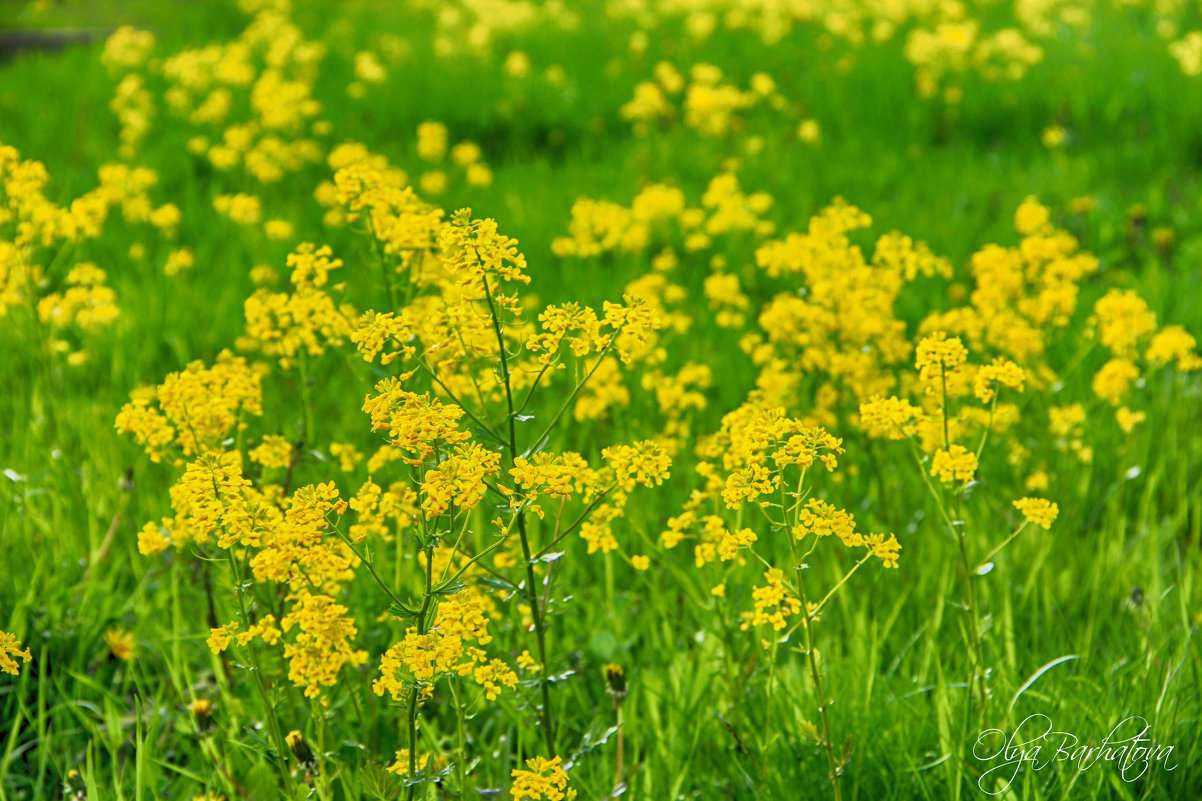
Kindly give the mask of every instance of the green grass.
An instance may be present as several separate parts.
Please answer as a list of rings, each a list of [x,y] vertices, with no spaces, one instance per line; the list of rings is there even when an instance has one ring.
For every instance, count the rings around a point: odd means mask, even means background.
[[[1064,367],[1082,348],[1091,304],[1110,287],[1137,289],[1161,320],[1201,335],[1202,95],[1154,34],[1150,9],[1097,7],[1088,33],[1060,30],[1023,81],[998,84],[967,74],[961,104],[917,98],[899,40],[856,48],[837,40],[827,51],[812,24],[770,47],[748,32],[720,29],[703,43],[689,38],[678,20],[661,21],[641,58],[627,49],[633,23],[607,21],[597,3],[583,3],[577,31],[538,28],[501,35],[491,51],[441,61],[434,53],[432,15],[377,2],[297,3],[296,21],[331,49],[313,89],[334,129],[322,146],[357,140],[416,175],[415,126],[430,119],[481,145],[496,180],[487,189],[456,185],[437,203],[491,217],[521,242],[540,301],[601,303],[650,269],[647,254],[559,260],[549,250],[581,195],[627,204],[645,181],[672,182],[695,204],[726,158],[741,157],[740,186],[774,196],[769,218],[782,233],[804,230],[810,216],[840,195],[873,215],[873,235],[900,229],[952,260],[955,279],[929,281],[904,295],[899,310],[913,336],[924,314],[953,305],[951,285],[969,282],[968,257],[986,243],[1014,244],[1013,210],[1035,194],[1102,264],[1083,284],[1076,320],[1048,357]],[[89,341],[90,362],[76,369],[44,353],[22,308],[0,319],[0,629],[20,636],[35,656],[17,678],[0,673],[0,801],[59,798],[68,771],[81,771],[89,799],[187,799],[211,789],[235,798],[216,761],[254,798],[277,797],[268,736],[249,674],[208,653],[210,583],[220,623],[234,618],[228,571],[183,554],[147,559],[135,547],[142,523],[168,514],[173,468],[151,462],[112,425],[130,391],[232,346],[244,327],[242,308],[257,263],[280,270],[293,243],[273,243],[214,214],[211,199],[228,191],[260,194],[267,217],[291,219],[301,239],[332,245],[359,306],[383,301],[367,239],[324,225],[312,189],[330,173],[318,163],[270,187],[214,170],[184,149],[194,129],[168,113],[153,75],[158,115],[134,161],[156,169],[155,203],[177,203],[184,219],[173,243],[114,214],[101,238],[82,243],[64,257],[105,267],[123,313]],[[1106,358],[1094,350],[1066,380],[1063,396],[1028,395],[1032,420],[1014,439],[1048,460],[1061,516],[1050,532],[1025,532],[977,580],[993,694],[991,722],[1006,730],[1037,712],[1084,739],[1099,739],[1127,715],[1144,715],[1178,767],[1124,783],[1113,768],[1023,770],[1004,799],[1190,799],[1202,792],[1202,660],[1197,643],[1202,502],[1202,406],[1197,375],[1151,374],[1138,394],[1149,420],[1126,438],[1106,405],[1089,399],[1088,379]],[[738,625],[758,572],[732,571],[725,604],[709,595],[718,573],[695,570],[690,547],[662,551],[658,535],[697,485],[689,439],[663,488],[637,490],[618,532],[622,553],[588,555],[573,537],[549,609],[560,747],[582,798],[604,798],[613,786],[617,720],[600,671],[608,661],[624,665],[630,690],[621,708],[629,799],[830,798],[825,752],[799,733],[798,718],[816,719],[814,691],[796,639],[770,653]],[[955,543],[945,535],[903,444],[868,440],[851,427],[836,428],[858,473],[818,491],[855,514],[865,530],[895,531],[904,544],[900,570],[862,569],[816,625],[836,739],[849,741],[845,799],[971,799],[981,792],[947,757],[978,734],[961,732],[966,672]],[[99,65],[100,44],[51,53],[23,52],[0,66],[0,140],[48,166],[51,198],[63,203],[95,186],[97,167],[117,159],[117,125],[108,107],[115,83]],[[282,677],[270,699],[310,740],[322,736],[331,798],[370,798],[370,768],[403,747],[402,714],[369,691],[379,653],[398,638],[373,583],[360,574],[345,593],[373,659],[334,688],[326,717]],[[741,86],[760,70],[774,77],[789,108],[744,112],[744,134],[705,139],[678,123],[644,139],[617,112],[659,60],[714,63]],[[667,339],[666,372],[697,361],[715,370],[707,408],[689,415],[693,435],[712,433],[753,387],[758,370],[737,347],[738,333],[715,327],[700,290],[710,254],[724,255],[758,308],[792,285],[754,271],[755,237],[719,238],[711,252],[684,257],[672,279],[689,289],[690,334]],[[245,20],[223,3],[118,4],[71,2],[39,18],[4,2],[0,14],[15,27],[106,27],[128,21],[156,30],[159,55],[237,35]],[[377,376],[345,349],[319,359],[309,396],[319,423],[318,453],[334,440],[374,448],[360,404]],[[471,721],[477,788],[507,788],[515,754],[540,753],[532,709],[515,697]],[[664,418],[634,375],[631,405],[608,420],[565,425],[550,445],[598,459],[601,446],[648,437]],[[965,502],[974,535],[1002,540],[1027,466],[1010,466],[1000,448]],[[364,100],[346,96],[353,54],[386,33],[402,36],[412,50]],[[1049,403],[1087,402],[1092,465],[1051,447],[1043,420]],[[255,434],[301,432],[300,381],[273,366]],[[336,478],[348,498],[366,475],[341,476],[325,457],[308,456],[293,485]],[[428,747],[453,749],[454,715],[443,686],[430,718]],[[187,703],[197,694],[214,699],[217,737],[195,736]],[[134,659],[110,659],[102,636],[116,626],[135,633]],[[195,250],[196,267],[172,279],[160,271],[167,252],[181,245]],[[510,48],[530,53],[535,77],[515,80],[498,69]],[[844,574],[851,555],[833,552],[812,568],[827,587]],[[504,649],[521,650],[520,618],[513,602],[503,605]],[[808,148],[795,136],[802,115],[820,121],[822,143]],[[1071,134],[1064,149],[1045,149],[1039,133],[1055,121]],[[1151,228],[1173,230],[1171,258],[1151,244]],[[536,77],[551,63],[565,68],[563,89]],[[635,572],[623,554],[654,554],[652,571]],[[1085,216],[1069,212],[1070,200],[1090,194],[1098,205]],[[1128,210],[1143,205],[1148,224],[1131,228]],[[425,797],[457,798],[450,779]],[[745,135],[763,136],[763,150],[749,155]],[[558,403],[549,397],[534,410],[544,420]],[[134,241],[147,248],[140,262],[127,255]]]

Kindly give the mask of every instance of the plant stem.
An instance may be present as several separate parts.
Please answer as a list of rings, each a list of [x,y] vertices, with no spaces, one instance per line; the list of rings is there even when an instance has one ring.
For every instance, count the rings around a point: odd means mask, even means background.
[[[415,683],[410,693],[407,720],[408,733],[409,781],[406,798],[410,801],[414,798],[417,788],[416,776],[417,772],[417,711],[419,699],[419,686]],[[432,589],[433,581],[433,546],[423,547],[426,557],[425,586],[423,602],[417,616],[418,635],[424,635],[428,632],[427,617],[433,597]]]
[[[287,763],[288,748],[285,742],[274,707],[269,699],[256,647],[252,638],[248,646],[255,684],[263,704],[271,736],[275,744],[276,752],[275,764],[280,774],[282,788],[288,798],[292,798],[292,786],[288,772]],[[226,551],[235,583],[235,591],[243,624],[249,628],[251,624],[247,605],[244,596],[244,588],[238,563],[231,548]]]
[[[540,681],[541,706],[539,712],[548,759],[555,754],[554,722],[551,711],[549,691],[549,669],[545,639],[545,622],[539,607],[533,556],[526,527],[524,512],[517,511],[518,530],[526,568],[526,596],[534,626],[541,670]],[[506,350],[499,317],[492,297],[487,275],[483,275],[482,282],[498,346],[508,411],[508,433],[509,437],[508,460],[511,469],[517,456],[516,429],[516,417]],[[550,431],[550,427],[540,435],[539,440]]]
[[[815,642],[815,636],[813,631],[814,619],[810,614],[801,574],[801,567],[796,561],[796,546],[792,545],[795,558],[796,581],[798,596],[802,604],[802,611],[805,618],[805,628],[807,639],[807,654],[809,667],[818,701],[823,730],[823,743],[826,753],[836,801],[842,801],[841,778],[842,769],[835,755],[833,740],[826,700],[823,690],[820,670],[817,661]]]

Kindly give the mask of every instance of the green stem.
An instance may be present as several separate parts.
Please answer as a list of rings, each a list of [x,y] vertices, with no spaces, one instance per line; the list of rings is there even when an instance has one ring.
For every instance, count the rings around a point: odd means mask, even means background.
[[[539,711],[548,758],[555,754],[554,722],[551,711],[549,689],[549,667],[547,657],[544,617],[540,613],[533,556],[526,527],[524,513],[518,510],[517,517],[519,535],[526,567],[526,595],[534,626],[541,670],[540,681],[541,707]],[[509,464],[512,469],[517,454],[516,433],[516,416],[505,344],[498,313],[492,297],[487,275],[483,275],[482,281],[493,327],[498,345],[508,410]],[[571,399],[570,397],[546,431],[535,441],[542,441]]]
[[[465,713],[457,691],[459,681],[457,677],[450,682],[453,701],[455,705],[457,722],[458,757],[456,767],[460,799],[467,797],[469,790],[467,783],[467,759],[465,725]]]
[[[307,366],[307,354],[301,350],[298,354],[297,362],[304,419],[304,431],[303,440],[308,447],[313,447],[315,432]]]
[[[620,329],[614,331],[604,347],[599,353],[595,362],[587,374],[574,388],[555,414],[550,422],[534,440],[536,446],[548,436],[565,412],[574,402],[579,393],[597,370],[619,333]],[[510,395],[509,399],[511,414],[511,426],[512,428],[513,408],[512,397]],[[508,393],[508,373],[506,373],[506,384]],[[502,361],[505,359],[503,346],[502,348]],[[489,301],[491,309],[491,297]]]
[[[247,648],[249,654],[256,687],[262,701],[267,719],[271,736],[275,744],[276,752],[275,764],[280,774],[282,788],[288,798],[292,797],[292,786],[288,772],[287,761],[288,748],[285,742],[274,707],[270,701],[258,654],[258,650],[252,639]],[[244,595],[245,590],[238,562],[230,548],[226,552],[235,583],[235,591],[243,624],[249,629],[251,623]]]
[[[820,670],[817,661],[814,631],[814,619],[810,614],[801,574],[801,566],[796,560],[796,547],[790,536],[791,544],[795,560],[794,565],[796,572],[796,585],[806,623],[807,651],[808,663],[818,702],[823,731],[823,744],[827,757],[836,801],[842,801],[842,791],[840,782],[842,770],[834,751],[833,737],[828,712],[828,706],[823,690]]]
[[[419,688],[416,681],[410,693],[407,721],[408,732],[409,782],[406,798],[410,801],[414,798],[417,788],[416,778],[417,770],[417,711],[419,699]],[[432,591],[433,581],[433,546],[423,548],[426,556],[425,587],[423,602],[417,616],[417,625],[419,636],[428,632],[427,617],[434,595]]]

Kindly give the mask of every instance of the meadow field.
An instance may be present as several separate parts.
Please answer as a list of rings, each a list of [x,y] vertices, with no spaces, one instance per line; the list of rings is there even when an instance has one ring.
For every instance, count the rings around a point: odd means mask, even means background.
[[[516,799],[1198,800],[1202,788],[1202,448],[1202,6],[1180,0],[0,0],[0,801],[55,799]]]

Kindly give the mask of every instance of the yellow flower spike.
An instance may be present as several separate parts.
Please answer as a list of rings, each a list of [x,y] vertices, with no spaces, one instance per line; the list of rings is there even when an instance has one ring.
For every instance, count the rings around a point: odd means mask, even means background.
[[[967,482],[974,479],[978,466],[978,461],[976,455],[962,446],[954,444],[948,449],[939,449],[933,457],[929,474],[938,478],[941,482],[950,483],[954,481]]]
[[[22,643],[11,633],[0,631],[0,671],[15,675],[19,674],[19,666],[16,659],[22,659],[26,664],[32,660],[32,654],[28,648],[21,649]]]
[[[1013,502],[1013,506],[1020,511],[1026,520],[1048,530],[1058,515],[1059,511],[1058,505],[1045,499],[1033,497],[1024,497]]]
[[[941,330],[921,339],[917,347],[915,365],[924,380],[931,381],[938,381],[946,377],[967,361],[967,350],[959,337],[949,337]]]
[[[574,797],[574,793],[568,789],[568,777],[562,766],[562,757],[556,756],[551,759],[536,757],[526,760],[527,770],[513,768],[511,775],[513,782],[511,793],[512,801],[522,801],[526,799],[533,801],[562,801],[567,797]]]

